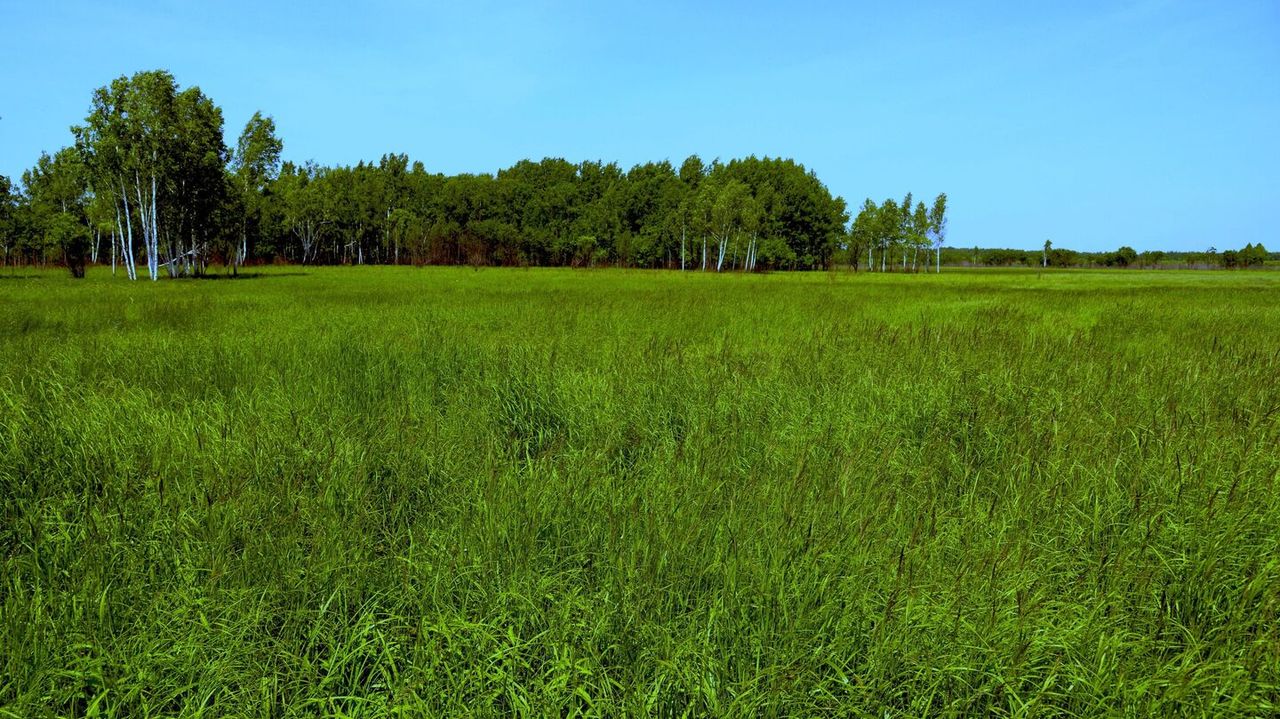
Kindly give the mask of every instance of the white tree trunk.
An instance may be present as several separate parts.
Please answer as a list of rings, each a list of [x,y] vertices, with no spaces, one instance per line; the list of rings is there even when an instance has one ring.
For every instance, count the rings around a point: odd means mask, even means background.
[[[153,246],[153,261],[155,265],[152,275],[153,281],[158,279],[159,248],[158,233],[158,209],[157,202],[156,179],[153,173],[151,179],[151,208],[150,212],[151,230],[151,234]]]
[[[153,281],[157,279],[156,274],[156,269],[154,265],[154,253],[151,240],[150,223],[148,219],[147,206],[143,199],[140,180],[135,179],[135,192],[138,203],[138,209],[140,216],[140,223],[143,234],[144,246],[147,263],[148,275]]]
[[[136,280],[136,272],[135,263],[133,255],[133,242],[131,218],[131,214],[128,202],[128,195],[122,180],[121,185],[122,198],[124,207],[124,216],[127,230],[127,234],[122,234],[121,239],[123,257],[127,271],[130,280]],[[124,246],[127,237],[127,247]]]

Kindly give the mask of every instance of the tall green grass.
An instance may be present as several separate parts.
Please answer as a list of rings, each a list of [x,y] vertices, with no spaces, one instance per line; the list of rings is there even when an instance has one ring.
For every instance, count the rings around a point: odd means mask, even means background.
[[[819,274],[752,276],[610,271],[344,268],[225,281],[0,280],[0,716],[254,716],[1270,716],[1280,706],[1280,276],[1237,273],[952,272],[937,276]]]

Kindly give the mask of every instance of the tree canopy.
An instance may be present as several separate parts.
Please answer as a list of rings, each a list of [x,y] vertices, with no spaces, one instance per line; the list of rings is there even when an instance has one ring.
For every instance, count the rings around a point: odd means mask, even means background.
[[[225,142],[222,110],[197,87],[182,88],[168,71],[156,70],[122,76],[93,91],[86,120],[72,128],[74,144],[42,160],[24,176],[21,192],[4,183],[0,197],[0,221],[6,256],[45,260],[56,255],[72,267],[87,247],[94,261],[105,238],[114,270],[117,260],[131,278],[138,276],[135,260],[142,259],[144,276],[202,274],[211,262],[235,268],[247,262],[368,263],[693,267],[711,270],[828,268],[847,241],[845,205],[807,168],[791,159],[755,156],[707,163],[694,154],[676,166],[665,160],[624,168],[610,161],[522,160],[495,173],[443,175],[394,152],[350,167],[283,161],[284,144],[271,117],[256,111],[231,148]]]

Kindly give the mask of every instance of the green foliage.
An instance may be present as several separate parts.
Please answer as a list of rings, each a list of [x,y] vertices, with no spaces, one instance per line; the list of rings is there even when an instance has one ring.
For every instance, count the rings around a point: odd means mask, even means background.
[[[72,128],[76,141],[76,153],[84,163],[85,173],[78,191],[98,195],[125,216],[130,235],[135,226],[141,238],[150,276],[155,279],[163,262],[174,275],[180,270],[200,274],[211,250],[223,244],[239,223],[230,221],[224,209],[230,199],[227,166],[231,156],[224,143],[222,110],[197,87],[180,89],[171,73],[158,69],[120,77],[93,92],[90,111],[83,124]]]
[[[939,276],[664,273],[309,267],[233,281],[131,285],[98,272],[77,283],[52,272],[0,283],[0,715],[25,717],[84,716],[1274,716],[1280,703],[1280,384],[1276,384],[1277,281],[1272,273],[954,272]]]
[[[784,241],[779,238],[770,237],[760,240],[757,256],[761,269],[790,269],[794,268],[798,258],[792,248]]]
[[[1138,254],[1133,248],[1126,246],[1122,246],[1119,250],[1104,258],[1103,264],[1107,266],[1124,267],[1128,267],[1136,264],[1138,258]]]
[[[1224,268],[1232,269],[1238,268],[1262,267],[1266,261],[1268,256],[1265,248],[1260,242],[1257,246],[1250,243],[1238,251],[1226,250],[1219,256],[1219,260]]]
[[[52,216],[46,228],[47,236],[52,244],[60,249],[64,263],[73,278],[81,278],[85,276],[87,257],[91,238],[89,229],[78,217],[66,212],[59,212]]]

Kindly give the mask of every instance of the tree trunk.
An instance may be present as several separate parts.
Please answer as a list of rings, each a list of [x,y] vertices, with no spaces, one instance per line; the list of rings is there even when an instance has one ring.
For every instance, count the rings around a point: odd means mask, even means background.
[[[138,209],[140,216],[140,222],[143,235],[147,266],[149,276],[153,281],[157,279],[156,274],[156,269],[153,264],[154,260],[154,253],[151,240],[150,229],[150,225],[147,215],[147,208],[143,198],[140,181],[135,177],[135,192],[138,203]]]
[[[128,275],[130,280],[136,280],[136,271],[133,253],[133,243],[131,219],[131,214],[128,202],[127,192],[123,181],[121,181],[121,188],[127,234],[121,234],[121,242],[125,243],[127,238],[127,248],[122,246],[122,252],[127,270]]]
[[[159,248],[158,227],[158,207],[157,202],[156,179],[154,174],[151,175],[151,208],[150,213],[151,227],[151,234],[153,246],[153,260],[156,264],[152,276],[153,281],[158,279]]]

